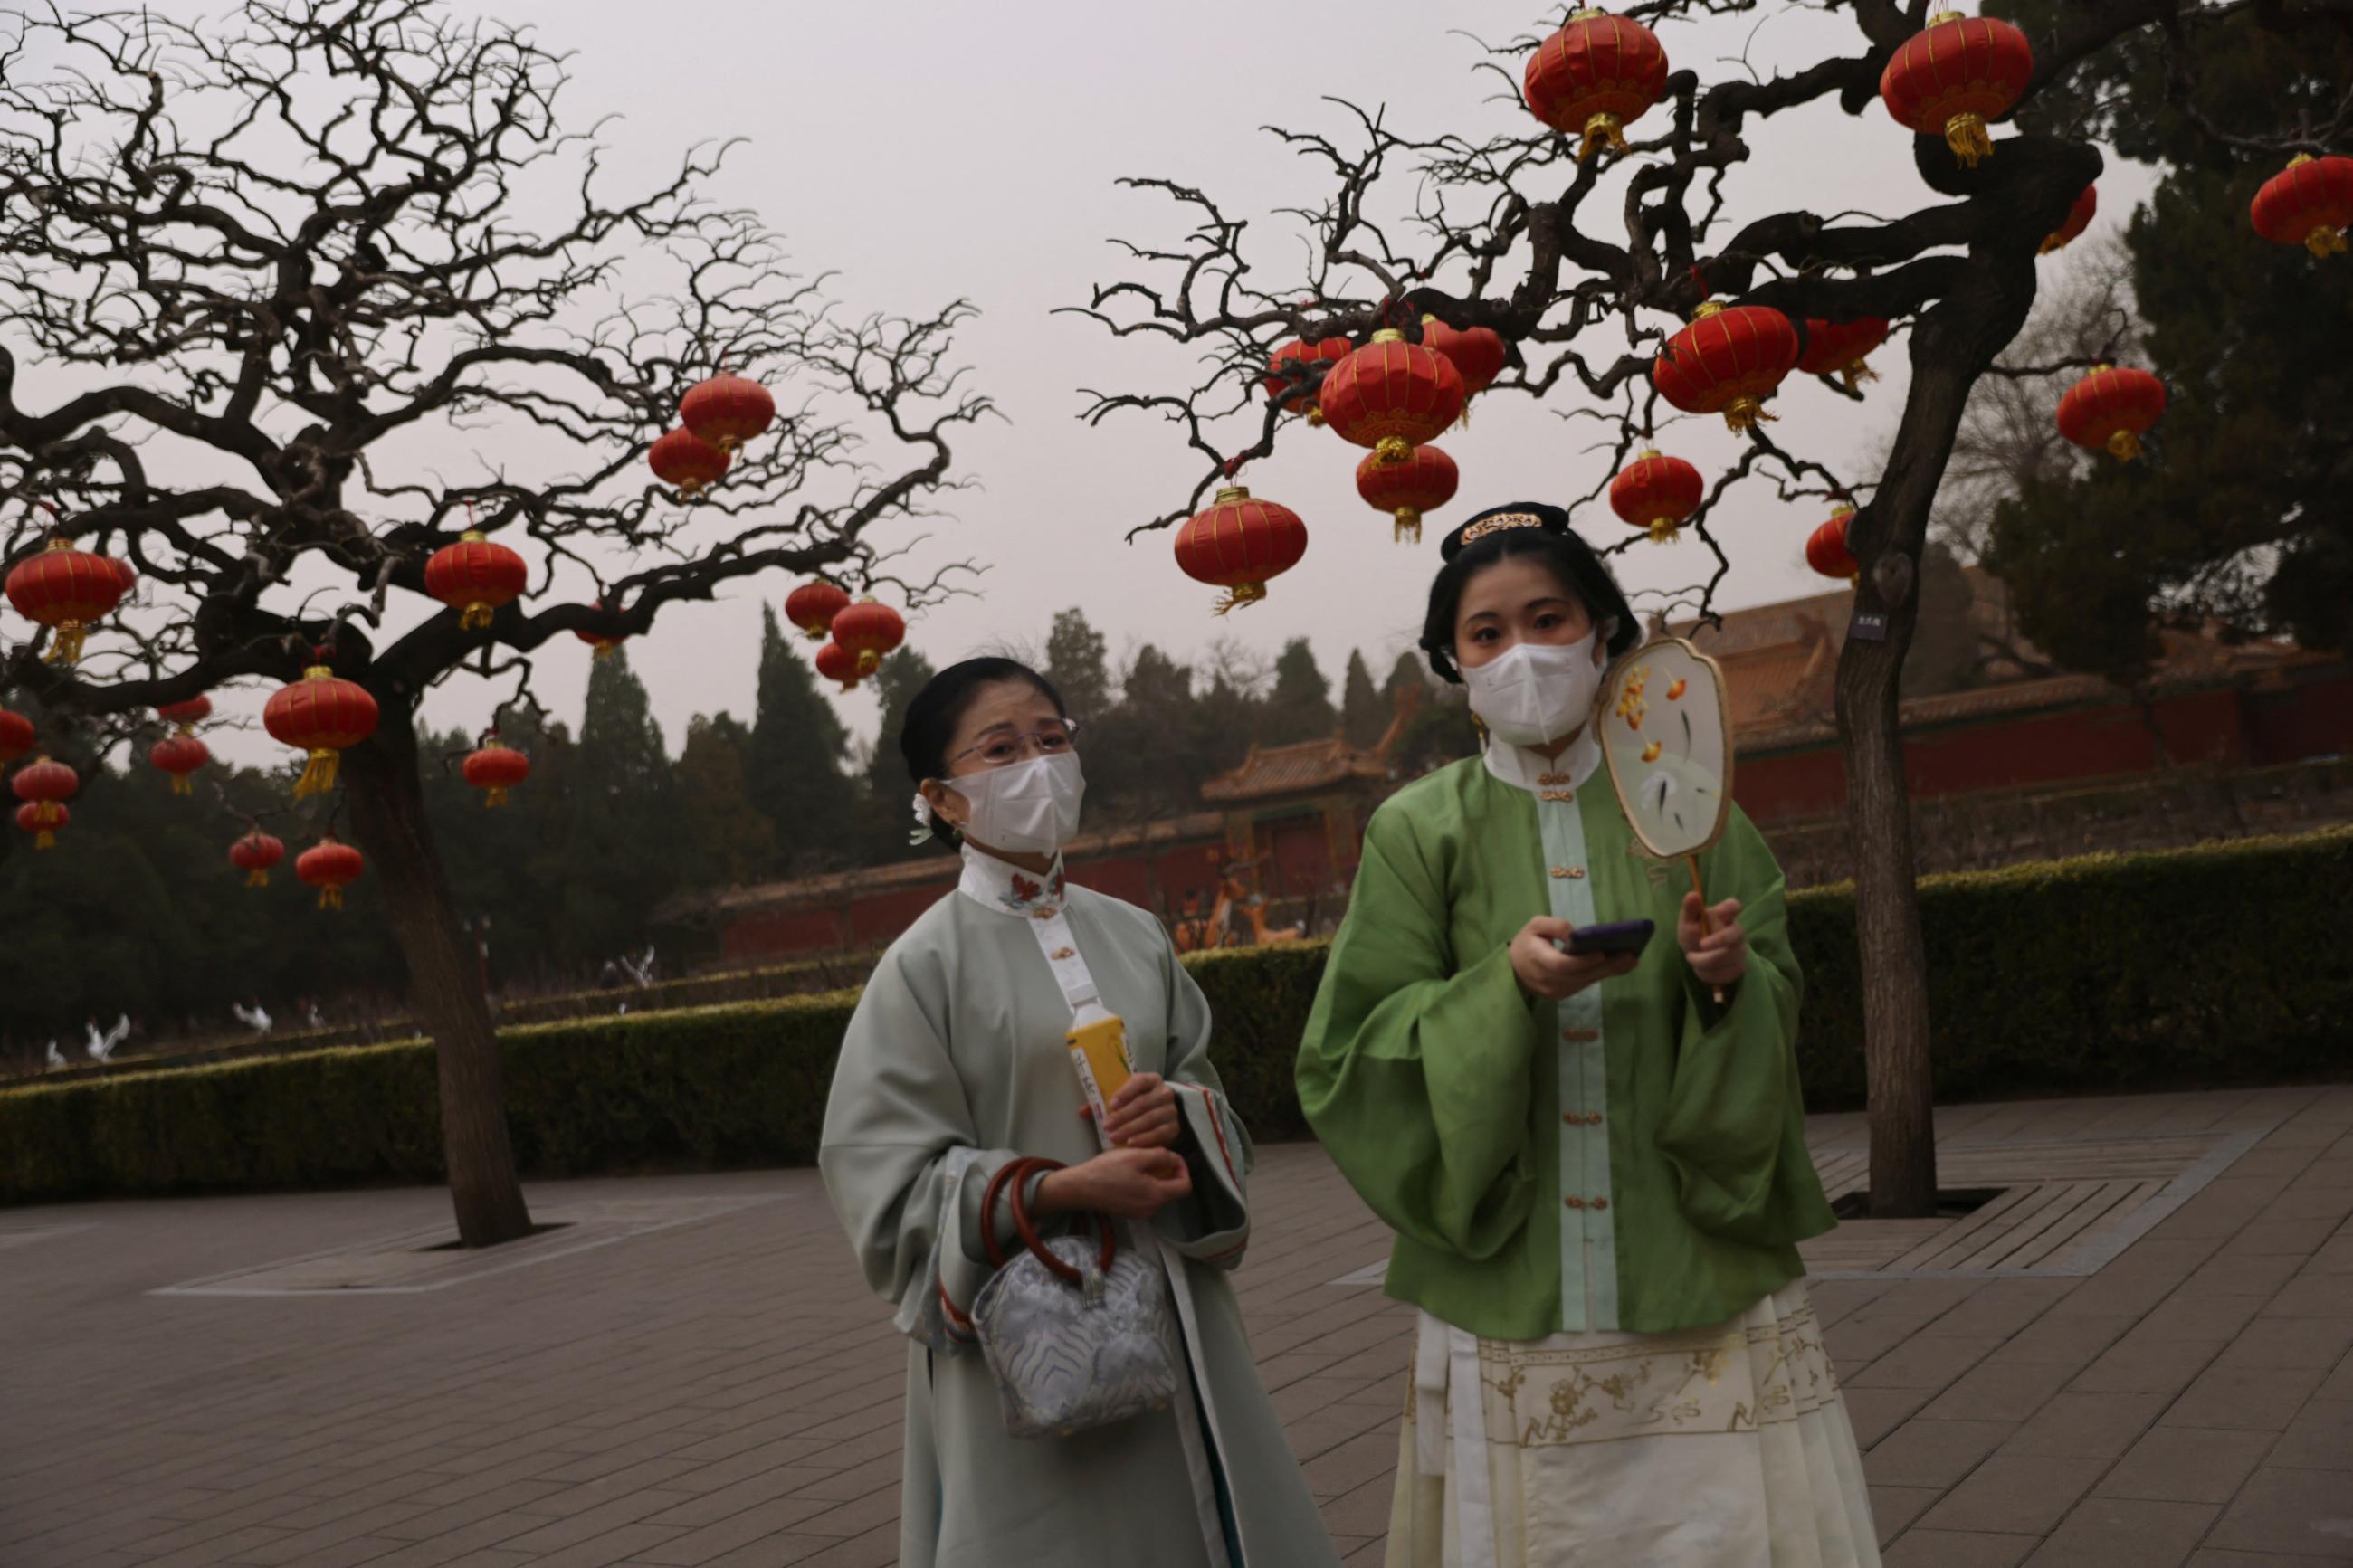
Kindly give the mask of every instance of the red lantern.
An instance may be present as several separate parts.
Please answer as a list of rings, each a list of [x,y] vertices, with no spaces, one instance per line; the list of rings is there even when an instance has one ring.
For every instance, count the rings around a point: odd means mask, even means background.
[[[296,858],[296,872],[301,880],[320,889],[318,907],[322,910],[340,910],[343,907],[343,889],[360,877],[364,869],[364,858],[356,847],[341,842],[330,831],[319,842]]]
[[[1314,383],[1286,372],[1294,363],[1307,364],[1340,362],[1347,357],[1354,346],[1345,336],[1326,338],[1313,343],[1299,339],[1278,345],[1269,359],[1271,374],[1263,380],[1268,393],[1285,412],[1304,411],[1309,423],[1321,426],[1324,418]]]
[[[855,689],[859,680],[858,658],[839,644],[828,641],[818,650],[814,660],[816,671],[822,678],[839,682],[841,691],[846,693]]]
[[[785,601],[786,617],[812,641],[824,642],[829,637],[835,617],[852,602],[849,594],[835,584],[818,578],[796,588]]]
[[[1525,101],[1535,115],[1556,131],[1582,137],[1577,158],[1584,163],[1605,146],[1622,153],[1628,146],[1621,131],[1663,98],[1670,64],[1658,38],[1641,24],[1593,8],[1575,12],[1564,28],[1546,40],[1527,62],[1523,78]]]
[[[1211,507],[1190,519],[1177,531],[1174,548],[1179,568],[1195,580],[1228,590],[1216,610],[1219,615],[1267,597],[1267,582],[1295,565],[1304,555],[1307,539],[1303,521],[1287,507],[1252,498],[1246,488],[1237,485],[1219,489]]]
[[[191,774],[205,765],[210,759],[208,749],[204,742],[191,733],[183,732],[166,738],[151,748],[150,758],[152,765],[171,776],[171,793],[185,795],[193,793]]]
[[[1810,568],[1821,575],[1852,583],[1859,574],[1860,565],[1851,552],[1847,540],[1849,522],[1855,513],[1853,506],[1844,504],[1835,510],[1831,519],[1814,531],[1806,546],[1806,559]]]
[[[1464,383],[1466,406],[1462,420],[1468,424],[1467,400],[1490,386],[1508,363],[1508,352],[1503,337],[1489,327],[1476,327],[1458,331],[1432,315],[1423,316],[1421,343],[1452,363]]]
[[[723,371],[689,389],[681,404],[681,423],[697,438],[726,453],[764,433],[775,420],[775,400],[760,384]]]
[[[28,802],[16,808],[16,820],[19,828],[35,836],[34,844],[35,850],[47,850],[54,847],[54,831],[70,825],[70,811],[64,804],[56,802]]]
[[[484,806],[496,807],[506,804],[509,790],[527,780],[531,769],[526,754],[491,740],[467,756],[461,768],[468,784],[485,791]]]
[[[1358,464],[1356,476],[1359,494],[1372,508],[1393,515],[1395,541],[1399,543],[1420,542],[1422,514],[1445,504],[1456,496],[1460,473],[1452,458],[1433,445],[1417,447],[1404,462],[1384,463],[1376,456],[1368,456]]]
[[[496,610],[520,597],[527,586],[528,570],[523,559],[514,551],[470,528],[455,542],[434,552],[424,570],[427,592],[446,605],[461,610],[461,629],[475,630],[490,626]]]
[[[1462,378],[1451,361],[1422,345],[1408,343],[1398,330],[1382,329],[1366,347],[1356,351],[1325,374],[1319,402],[1326,423],[1346,441],[1373,448],[1379,462],[1391,463],[1406,460],[1415,446],[1439,437],[1461,413],[1465,395]]]
[[[378,718],[377,703],[364,688],[336,677],[329,667],[320,664],[307,668],[301,680],[279,689],[265,705],[264,725],[272,737],[308,754],[308,763],[293,791],[296,799],[334,788],[340,751],[365,741],[375,731]]]
[[[576,637],[591,646],[594,658],[600,660],[607,658],[627,640],[627,637],[607,637],[587,630],[578,630],[574,634]],[[598,601],[594,607],[600,611],[606,608],[602,601]]]
[[[869,597],[840,610],[831,623],[832,641],[855,658],[857,675],[861,679],[874,673],[886,655],[902,646],[906,633],[905,622],[896,611]]]
[[[691,431],[681,427],[671,431],[656,440],[649,450],[648,460],[658,479],[675,487],[690,500],[723,476],[733,461],[729,453],[699,438]]]
[[[2304,245],[2316,258],[2347,249],[2347,228],[2353,224],[2353,157],[2300,154],[2260,189],[2251,206],[2252,220],[2258,234],[2274,243]]]
[[[2040,247],[2040,254],[2048,254],[2063,248],[2085,231],[2096,214],[2097,195],[2095,184],[2088,184],[2076,199],[2062,226],[2046,237]]]
[[[2095,451],[2104,447],[2120,459],[2134,460],[2142,455],[2138,439],[2161,417],[2168,398],[2163,383],[2152,374],[2137,368],[2100,365],[2069,390],[2061,400],[2057,411],[2057,423],[2063,436],[2073,444]]]
[[[1796,331],[1783,313],[1767,307],[1737,306],[1727,309],[1711,300],[1697,307],[1693,321],[1673,337],[1653,364],[1653,384],[1671,405],[1686,413],[1722,413],[1729,428],[1737,433],[1750,430],[1757,420],[1774,417],[1762,412],[1761,400],[1772,394],[1798,361]]]
[[[1611,508],[1630,526],[1645,529],[1655,542],[1670,542],[1676,537],[1681,523],[1697,510],[1704,495],[1704,484],[1699,470],[1687,461],[1648,449],[1614,479],[1609,490]]]
[[[1850,391],[1856,389],[1861,382],[1878,379],[1867,363],[1864,356],[1883,344],[1891,333],[1890,322],[1884,319],[1869,317],[1841,322],[1812,319],[1807,320],[1807,348],[1795,367],[1804,374],[1819,375],[1839,374]]]
[[[68,538],[53,538],[46,550],[21,562],[6,574],[6,596],[20,614],[56,631],[57,637],[45,657],[45,662],[70,665],[78,662],[89,626],[114,610],[136,578],[128,567],[98,553],[77,549]]]
[[[36,848],[44,850],[52,847],[52,830],[66,824],[69,816],[64,804],[79,791],[79,776],[73,768],[43,756],[16,772],[12,783],[13,791],[24,804],[16,814],[19,826],[37,835]]]
[[[1931,17],[1929,26],[1899,47],[1883,72],[1880,93],[1894,119],[1920,136],[1942,136],[1961,164],[1972,167],[1994,152],[1985,123],[2007,113],[2023,93],[2033,73],[2032,53],[2025,33],[2007,22],[1947,11]]]
[[[0,766],[11,763],[32,750],[36,738],[36,730],[31,721],[24,715],[9,710],[0,709]]]
[[[257,826],[230,845],[228,857],[233,866],[246,872],[246,887],[258,888],[268,886],[269,869],[281,860],[285,852],[283,843],[276,837],[264,833]]]
[[[211,716],[212,709],[208,695],[199,695],[183,701],[161,706],[156,709],[157,717],[165,722],[185,727],[203,721]]]

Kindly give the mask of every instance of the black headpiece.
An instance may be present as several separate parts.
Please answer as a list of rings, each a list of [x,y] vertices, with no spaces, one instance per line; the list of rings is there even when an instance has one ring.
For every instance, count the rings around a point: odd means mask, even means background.
[[[1495,534],[1523,529],[1538,529],[1556,535],[1571,535],[1569,514],[1563,509],[1542,502],[1521,501],[1489,509],[1472,517],[1447,537],[1440,546],[1441,562],[1451,562],[1463,548]]]

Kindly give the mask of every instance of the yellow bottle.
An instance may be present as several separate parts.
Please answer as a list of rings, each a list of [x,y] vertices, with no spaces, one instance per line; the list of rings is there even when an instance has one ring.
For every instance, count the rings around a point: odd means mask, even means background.
[[[1110,1101],[1132,1074],[1123,1019],[1092,1001],[1079,1007],[1066,1039],[1085,1097],[1093,1110],[1098,1134],[1106,1121]]]

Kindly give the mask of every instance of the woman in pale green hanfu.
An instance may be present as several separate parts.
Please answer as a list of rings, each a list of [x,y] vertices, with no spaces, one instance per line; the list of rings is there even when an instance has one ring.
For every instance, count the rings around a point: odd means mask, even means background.
[[[1781,872],[1737,809],[1702,866],[1712,910],[1632,838],[1590,729],[1602,668],[1637,637],[1623,595],[1559,509],[1524,502],[1475,517],[1446,542],[1421,645],[1440,675],[1463,680],[1488,735],[1484,752],[1409,784],[1377,809],[1296,1068],[1308,1120],[1356,1189],[1397,1234],[1386,1289],[1421,1311],[1387,1557],[1393,1568],[1866,1568],[1879,1561],[1857,1449],[1805,1290],[1797,1244],[1834,1223],[1807,1154],[1794,1051],[1801,980],[1787,940]],[[1575,953],[1571,929],[1646,918],[1658,931],[1640,957]]]
[[[1249,1243],[1250,1146],[1208,1061],[1211,1014],[1158,921],[1140,909],[1065,882],[1058,850],[1075,832],[1083,784],[1060,699],[1037,674],[1012,661],[983,658],[944,669],[908,706],[901,746],[918,785],[917,819],[962,837],[961,886],[928,910],[880,961],[846,1032],[819,1155],[828,1191],[875,1290],[897,1306],[896,1327],[909,1337],[900,1563],[906,1568],[1090,1568],[1114,1562],[1169,1568],[1336,1568],[1337,1557],[1259,1378],[1229,1279]],[[1173,1409],[1060,1438],[1008,1436],[992,1375],[975,1345],[970,1312],[991,1268],[980,1209],[992,1173],[1024,1154],[1064,1163],[1027,1188],[1032,1214],[1105,1213],[1121,1222],[1122,1243],[1164,1268],[1181,1324],[1190,1388]],[[1135,1074],[1113,1100],[1099,1140],[1065,1043],[1076,996],[1091,992],[1124,1021]],[[1000,1246],[1020,1255],[1005,1204],[993,1218]]]

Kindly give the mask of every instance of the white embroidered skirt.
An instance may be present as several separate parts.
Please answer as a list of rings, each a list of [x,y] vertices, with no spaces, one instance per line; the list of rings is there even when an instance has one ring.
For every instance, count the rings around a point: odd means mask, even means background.
[[[1423,1314],[1388,1542],[1388,1568],[1874,1568],[1880,1562],[1860,1455],[1803,1282],[1793,1282],[1718,1327],[1662,1334],[1566,1332],[1531,1342],[1482,1340]]]

